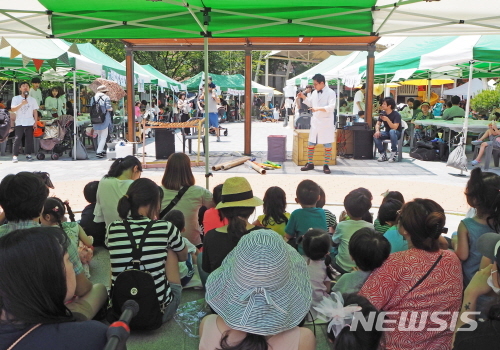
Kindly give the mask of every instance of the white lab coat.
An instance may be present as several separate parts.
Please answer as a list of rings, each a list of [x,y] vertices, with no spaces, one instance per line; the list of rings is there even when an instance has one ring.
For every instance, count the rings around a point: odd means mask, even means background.
[[[321,111],[313,112],[311,120],[311,127],[309,135],[309,142],[320,144],[334,143],[335,139],[334,112],[336,104],[336,93],[326,85],[320,95],[315,89],[303,102],[308,106],[314,108],[324,108],[327,112]]]

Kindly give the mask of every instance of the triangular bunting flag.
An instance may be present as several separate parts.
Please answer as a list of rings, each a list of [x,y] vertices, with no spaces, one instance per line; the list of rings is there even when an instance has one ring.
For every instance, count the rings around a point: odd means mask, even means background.
[[[60,60],[64,63],[68,65],[70,65],[68,53],[67,55],[67,52],[64,53],[60,56],[57,58]]]
[[[47,61],[47,62],[52,69],[56,70],[57,66],[57,59],[50,59],[48,60]]]
[[[67,51],[72,53],[75,54],[79,55],[81,54],[78,48],[76,43],[73,43],[69,48]]]
[[[10,46],[10,45],[7,40],[3,37],[1,37],[0,42],[0,49],[6,48],[6,47]]]
[[[32,59],[24,55],[22,55],[23,67],[25,68],[31,60]]]
[[[38,72],[43,64],[44,60],[38,59],[33,59],[33,62],[35,67]]]
[[[10,59],[12,59],[16,57],[21,54],[18,50],[11,46],[11,52]]]

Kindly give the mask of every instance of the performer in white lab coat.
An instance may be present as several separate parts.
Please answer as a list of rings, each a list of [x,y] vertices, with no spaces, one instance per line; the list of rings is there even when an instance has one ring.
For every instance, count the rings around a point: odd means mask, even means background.
[[[308,163],[300,170],[305,171],[314,169],[313,159],[314,151],[316,144],[323,144],[325,148],[325,162],[323,168],[324,174],[330,174],[329,164],[332,156],[332,144],[335,140],[334,112],[336,104],[336,93],[326,85],[325,78],[322,74],[316,74],[313,78],[314,86],[314,90],[307,98],[301,91],[297,96],[303,99],[303,103],[310,107],[312,112],[311,125],[309,136],[308,151]]]

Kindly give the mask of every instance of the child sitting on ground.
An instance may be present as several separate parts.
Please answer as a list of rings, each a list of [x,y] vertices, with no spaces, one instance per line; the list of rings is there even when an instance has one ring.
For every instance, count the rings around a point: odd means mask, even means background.
[[[285,235],[285,229],[291,215],[286,210],[287,205],[285,192],[280,187],[274,186],[267,189],[263,199],[263,210],[264,214],[259,216],[257,220],[252,225],[268,228],[273,230],[284,237]]]
[[[360,229],[365,227],[374,228],[372,223],[362,220],[371,207],[371,198],[365,193],[358,190],[353,190],[344,198],[344,205],[346,212],[350,219],[339,222],[335,233],[332,238],[333,244],[338,246],[338,253],[332,265],[341,273],[347,273],[352,271],[355,266],[355,262],[352,259],[349,253],[349,242],[353,234]]]
[[[392,226],[396,223],[390,224],[386,222],[385,224],[381,224],[380,217],[380,213],[381,213],[383,204],[387,201],[393,199],[398,201],[404,204],[404,198],[402,194],[398,191],[387,191],[381,195],[384,197],[378,213],[377,219],[375,219],[374,224],[375,230],[380,233],[383,234]],[[390,218],[395,216],[392,214],[387,213],[382,215],[386,217],[389,215],[389,219],[386,219],[390,221],[391,221]],[[400,208],[396,209],[399,210]],[[386,210],[388,209],[387,207]]]
[[[315,228],[327,231],[325,211],[321,208],[316,208],[316,204],[320,198],[320,190],[318,184],[311,180],[304,180],[298,184],[296,192],[296,202],[301,205],[302,208],[293,211],[287,224],[285,230],[285,239],[289,241],[293,239],[297,242],[298,238],[306,233],[311,228]],[[301,245],[298,245],[298,250],[300,254],[305,255]]]
[[[366,196],[372,201],[373,199],[373,195],[368,189],[361,187],[352,191],[352,192],[356,191],[360,192]],[[366,221],[366,222],[373,223],[373,214],[368,211],[363,215],[362,219]],[[340,215],[339,218],[339,222],[341,221],[350,220],[350,218],[346,211],[347,210],[343,210]]]
[[[323,298],[324,297],[328,297],[330,292],[332,279],[335,277],[332,273],[331,269],[328,268],[331,261],[331,259],[327,259],[331,245],[331,237],[326,231],[318,229],[309,229],[299,240],[302,244],[305,253],[304,258],[306,262],[313,290],[312,301],[310,312],[313,320],[316,319],[317,311],[313,308],[319,305]]]
[[[320,193],[320,198],[316,205],[317,208],[322,208],[325,212],[327,228],[328,228],[328,232],[333,235],[335,231],[337,224],[337,220],[335,214],[333,214],[330,210],[323,208],[326,203],[326,195],[323,189],[319,185]]]
[[[93,245],[97,247],[105,247],[105,243],[106,227],[104,222],[98,223],[94,222],[94,210],[96,205],[97,197],[97,190],[99,185],[99,181],[92,181],[87,184],[84,188],[83,192],[85,198],[89,204],[83,209],[81,216],[80,225],[85,231],[92,235],[94,239]]]
[[[222,213],[214,207],[206,210],[203,217],[203,228],[205,233],[209,232],[210,230],[222,227],[228,225],[229,221],[223,217]],[[220,203],[221,199],[222,191],[223,184],[219,184],[213,188],[213,200],[216,206]]]
[[[81,226],[75,221],[75,217],[72,211],[68,201],[62,202],[59,198],[53,197],[49,197],[45,202],[43,210],[40,219],[41,224],[45,226],[58,226],[62,228],[74,246],[78,248],[78,252],[87,278],[90,278],[89,267],[89,263],[93,256],[93,238],[87,235]],[[70,218],[71,222],[63,222],[66,211],[66,209]]]
[[[388,257],[390,253],[390,244],[388,240],[373,229],[366,227],[355,232],[349,242],[349,253],[356,265],[355,271],[342,275],[332,289],[332,292],[349,293],[358,293],[373,270],[381,266]]]
[[[190,282],[194,275],[195,271],[195,266],[197,263],[197,257],[198,249],[191,243],[186,238],[182,237],[182,239],[187,248],[188,254],[187,260],[184,262],[179,262],[179,271],[181,282],[182,287],[184,287]],[[181,234],[185,231],[185,221],[184,216],[182,212],[178,210],[170,210],[164,217],[163,219],[172,223],[178,229]]]

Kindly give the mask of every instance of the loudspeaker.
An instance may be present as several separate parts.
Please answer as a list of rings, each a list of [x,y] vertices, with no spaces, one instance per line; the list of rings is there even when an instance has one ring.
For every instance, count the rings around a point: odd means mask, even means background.
[[[353,138],[354,149],[353,156],[354,159],[373,159],[373,130],[353,130],[354,137]]]
[[[175,129],[155,129],[155,143],[156,159],[167,159],[173,153],[175,153]]]

